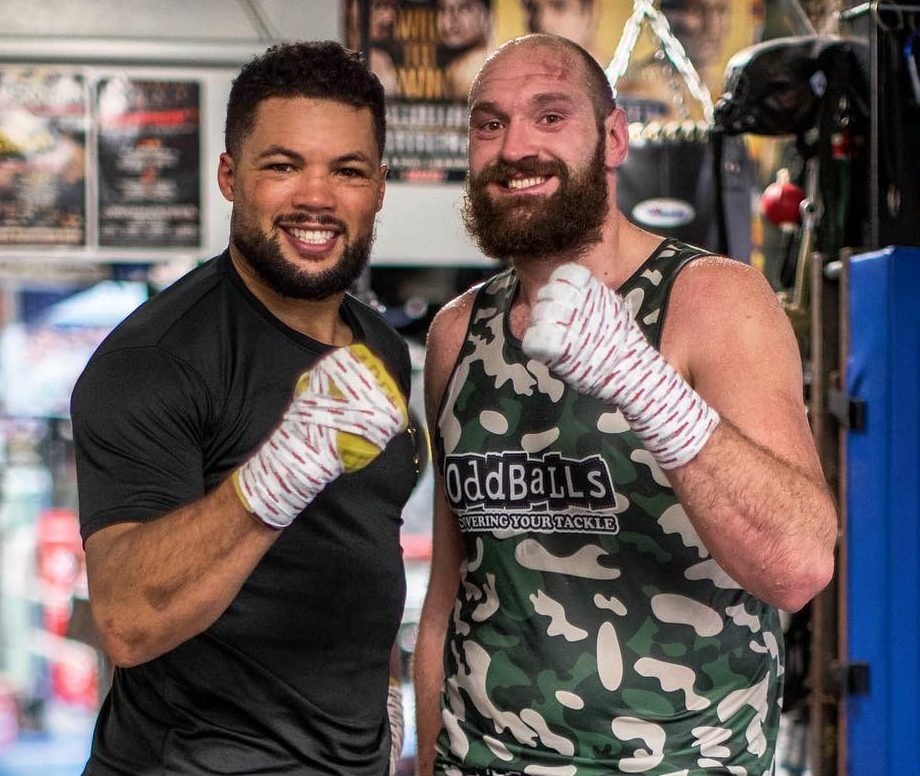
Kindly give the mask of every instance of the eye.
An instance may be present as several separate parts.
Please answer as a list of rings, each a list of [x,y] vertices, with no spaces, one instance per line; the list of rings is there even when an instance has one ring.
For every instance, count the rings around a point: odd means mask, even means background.
[[[475,127],[478,131],[487,133],[499,131],[503,126],[502,122],[497,119],[487,119],[476,124]]]
[[[288,162],[275,162],[266,164],[265,169],[275,172],[283,173],[292,171],[294,168],[292,164]]]
[[[541,116],[539,121],[543,124],[552,125],[558,123],[562,121],[564,117],[562,115],[553,113],[548,113]]]
[[[342,167],[337,170],[337,174],[345,178],[352,179],[362,179],[368,177],[367,171],[360,167],[346,166],[347,167]]]

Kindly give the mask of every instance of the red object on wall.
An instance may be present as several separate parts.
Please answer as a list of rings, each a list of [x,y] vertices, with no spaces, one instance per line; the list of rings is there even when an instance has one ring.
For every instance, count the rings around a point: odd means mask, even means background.
[[[93,709],[98,703],[98,664],[92,648],[66,639],[72,611],[72,602],[74,594],[85,590],[85,562],[77,514],[71,509],[56,508],[46,510],[39,516],[37,528],[37,561],[42,597],[44,629],[53,638],[54,652],[50,664],[51,687],[53,695],[66,703],[77,704]]]
[[[800,206],[805,197],[804,191],[798,186],[790,181],[786,170],[780,170],[777,176],[777,180],[767,186],[761,197],[761,207],[766,218],[772,223],[778,226],[799,224],[802,218]]]
[[[44,510],[38,518],[37,536],[38,572],[42,584],[66,591],[69,596],[82,568],[83,553],[77,516],[73,510],[60,508]]]

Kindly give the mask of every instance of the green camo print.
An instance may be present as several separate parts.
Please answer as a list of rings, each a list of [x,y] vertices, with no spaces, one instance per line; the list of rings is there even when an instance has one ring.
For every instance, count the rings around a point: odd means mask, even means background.
[[[523,773],[541,776],[598,776],[610,774],[759,776],[771,773],[782,691],[783,645],[777,611],[746,593],[714,562],[690,524],[666,478],[616,410],[570,390],[525,356],[507,329],[506,314],[517,285],[510,269],[486,282],[479,291],[467,337],[445,395],[436,440],[446,490],[462,529],[467,554],[445,644],[444,728],[438,740],[437,773],[453,776],[481,773]],[[678,270],[703,252],[667,240],[620,289],[650,341],[658,346],[669,290]]]

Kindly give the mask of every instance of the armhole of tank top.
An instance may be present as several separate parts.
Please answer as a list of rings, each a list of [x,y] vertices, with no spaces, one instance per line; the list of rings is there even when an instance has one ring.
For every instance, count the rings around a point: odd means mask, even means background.
[[[446,401],[456,378],[457,372],[465,346],[470,336],[470,331],[473,324],[474,314],[479,307],[479,303],[487,287],[497,279],[493,277],[482,282],[477,289],[469,310],[469,315],[463,336],[441,396],[435,418],[435,424],[434,433],[436,442],[440,437],[440,431],[441,419],[445,410]],[[437,450],[441,449],[441,445],[436,445]]]
[[[660,352],[661,342],[673,287],[680,273],[691,263],[702,257],[713,255],[701,250],[699,252],[683,257],[676,267],[673,273],[671,273],[664,292],[661,305],[659,318],[660,322],[656,330],[655,340],[651,343],[655,350]]]

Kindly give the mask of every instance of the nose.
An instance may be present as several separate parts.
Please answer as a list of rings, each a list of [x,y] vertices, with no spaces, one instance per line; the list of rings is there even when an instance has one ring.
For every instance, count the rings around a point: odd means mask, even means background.
[[[511,162],[520,160],[525,158],[537,156],[538,152],[533,129],[524,121],[510,120],[506,128],[502,139],[501,150],[502,160]]]
[[[302,171],[297,177],[295,186],[292,192],[292,204],[295,208],[313,211],[324,211],[334,209],[336,200],[334,183],[330,175],[322,172]]]

